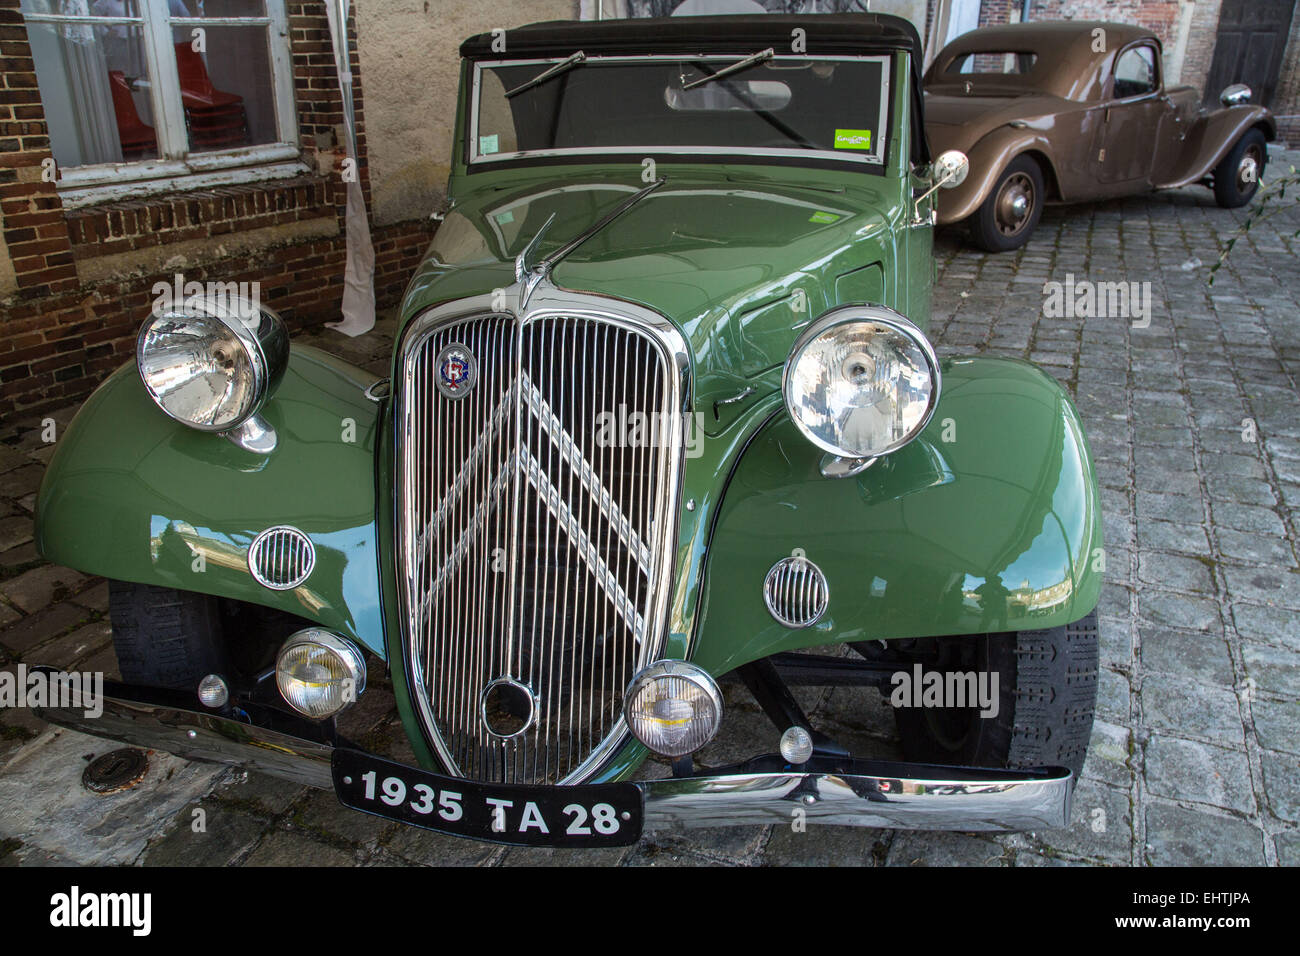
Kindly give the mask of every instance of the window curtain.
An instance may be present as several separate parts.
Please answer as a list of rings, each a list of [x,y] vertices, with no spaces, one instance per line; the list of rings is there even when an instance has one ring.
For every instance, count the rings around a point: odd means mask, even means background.
[[[110,88],[104,42],[111,39],[112,28],[80,24],[33,25],[32,29],[44,31],[48,39],[47,53],[57,51],[59,76],[48,76],[48,70],[40,70],[42,85],[48,82],[64,87],[71,115],[60,118],[76,141],[77,159],[72,165],[119,162],[123,160]],[[92,15],[90,0],[23,0],[20,9],[24,12],[76,16]]]
[[[81,148],[83,162],[91,164],[123,161],[112,98],[109,86],[108,68],[103,49],[96,41],[91,25],[59,25],[59,43],[72,100],[78,107],[72,119]]]
[[[345,219],[346,257],[341,321],[326,326],[349,336],[358,336],[370,330],[375,325],[374,255],[359,174],[346,183],[347,195]],[[347,30],[349,0],[326,0],[335,62],[343,103],[346,156],[355,162],[357,157],[354,105]]]

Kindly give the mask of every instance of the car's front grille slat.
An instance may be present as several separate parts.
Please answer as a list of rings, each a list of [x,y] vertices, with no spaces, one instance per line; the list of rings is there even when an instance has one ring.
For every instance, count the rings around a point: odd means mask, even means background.
[[[521,321],[505,315],[470,316],[431,325],[405,346],[399,409],[404,445],[399,450],[399,539],[413,686],[427,728],[449,769],[471,778],[518,782],[570,782],[590,772],[593,755],[622,733],[621,697],[637,668],[653,660],[662,648],[670,550],[681,456],[678,382],[671,354],[657,334],[619,316],[550,314]],[[489,732],[482,695],[501,682],[522,684],[531,691],[536,715],[527,730],[504,739]],[[440,357],[453,344],[473,355],[477,378],[460,397],[449,397],[437,388]]]

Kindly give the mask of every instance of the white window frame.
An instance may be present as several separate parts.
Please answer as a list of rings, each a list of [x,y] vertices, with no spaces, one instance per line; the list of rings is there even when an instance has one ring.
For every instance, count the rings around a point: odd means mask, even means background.
[[[61,168],[57,185],[65,206],[78,206],[155,193],[299,175],[308,168],[301,162],[288,25],[285,0],[265,0],[265,17],[171,17],[165,0],[141,0],[139,17],[106,17],[34,13],[23,13],[28,23],[106,25],[122,24],[140,26],[150,81],[150,95],[159,150],[159,158]],[[267,28],[277,142],[190,154],[173,43],[173,27],[185,28],[241,25]]]

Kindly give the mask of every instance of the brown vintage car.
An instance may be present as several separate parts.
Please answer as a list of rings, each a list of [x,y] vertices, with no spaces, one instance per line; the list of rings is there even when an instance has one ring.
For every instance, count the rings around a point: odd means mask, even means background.
[[[1211,187],[1221,207],[1243,206],[1254,195],[1267,158],[1266,143],[1276,138],[1276,123],[1267,109],[1249,103],[1250,89],[1238,83],[1221,92],[1222,108],[1202,109],[1200,92],[1189,86],[1165,87],[1159,38],[1141,27],[1103,22],[1069,21],[996,26],[968,32],[943,48],[924,75],[926,131],[934,154],[953,148],[969,156],[969,174],[961,184],[941,194],[938,223],[968,222],[974,243],[990,251],[1007,251],[1025,244],[1039,220],[1044,204],[1099,200],[1198,183]]]

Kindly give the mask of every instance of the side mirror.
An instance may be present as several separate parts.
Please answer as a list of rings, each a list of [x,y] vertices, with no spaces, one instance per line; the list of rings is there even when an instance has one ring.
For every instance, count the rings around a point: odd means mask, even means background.
[[[1249,103],[1252,96],[1252,91],[1248,85],[1238,83],[1226,87],[1220,95],[1220,100],[1224,107],[1243,105]]]
[[[913,225],[933,224],[937,216],[937,208],[932,208],[930,216],[925,216],[922,212],[922,203],[939,189],[949,189],[958,186],[964,182],[969,172],[969,161],[967,156],[959,150],[946,150],[935,159],[929,170],[930,187],[914,199]]]
[[[959,150],[947,150],[939,155],[933,165],[932,174],[935,186],[946,189],[958,186],[966,180],[969,170],[969,161],[967,156]]]

